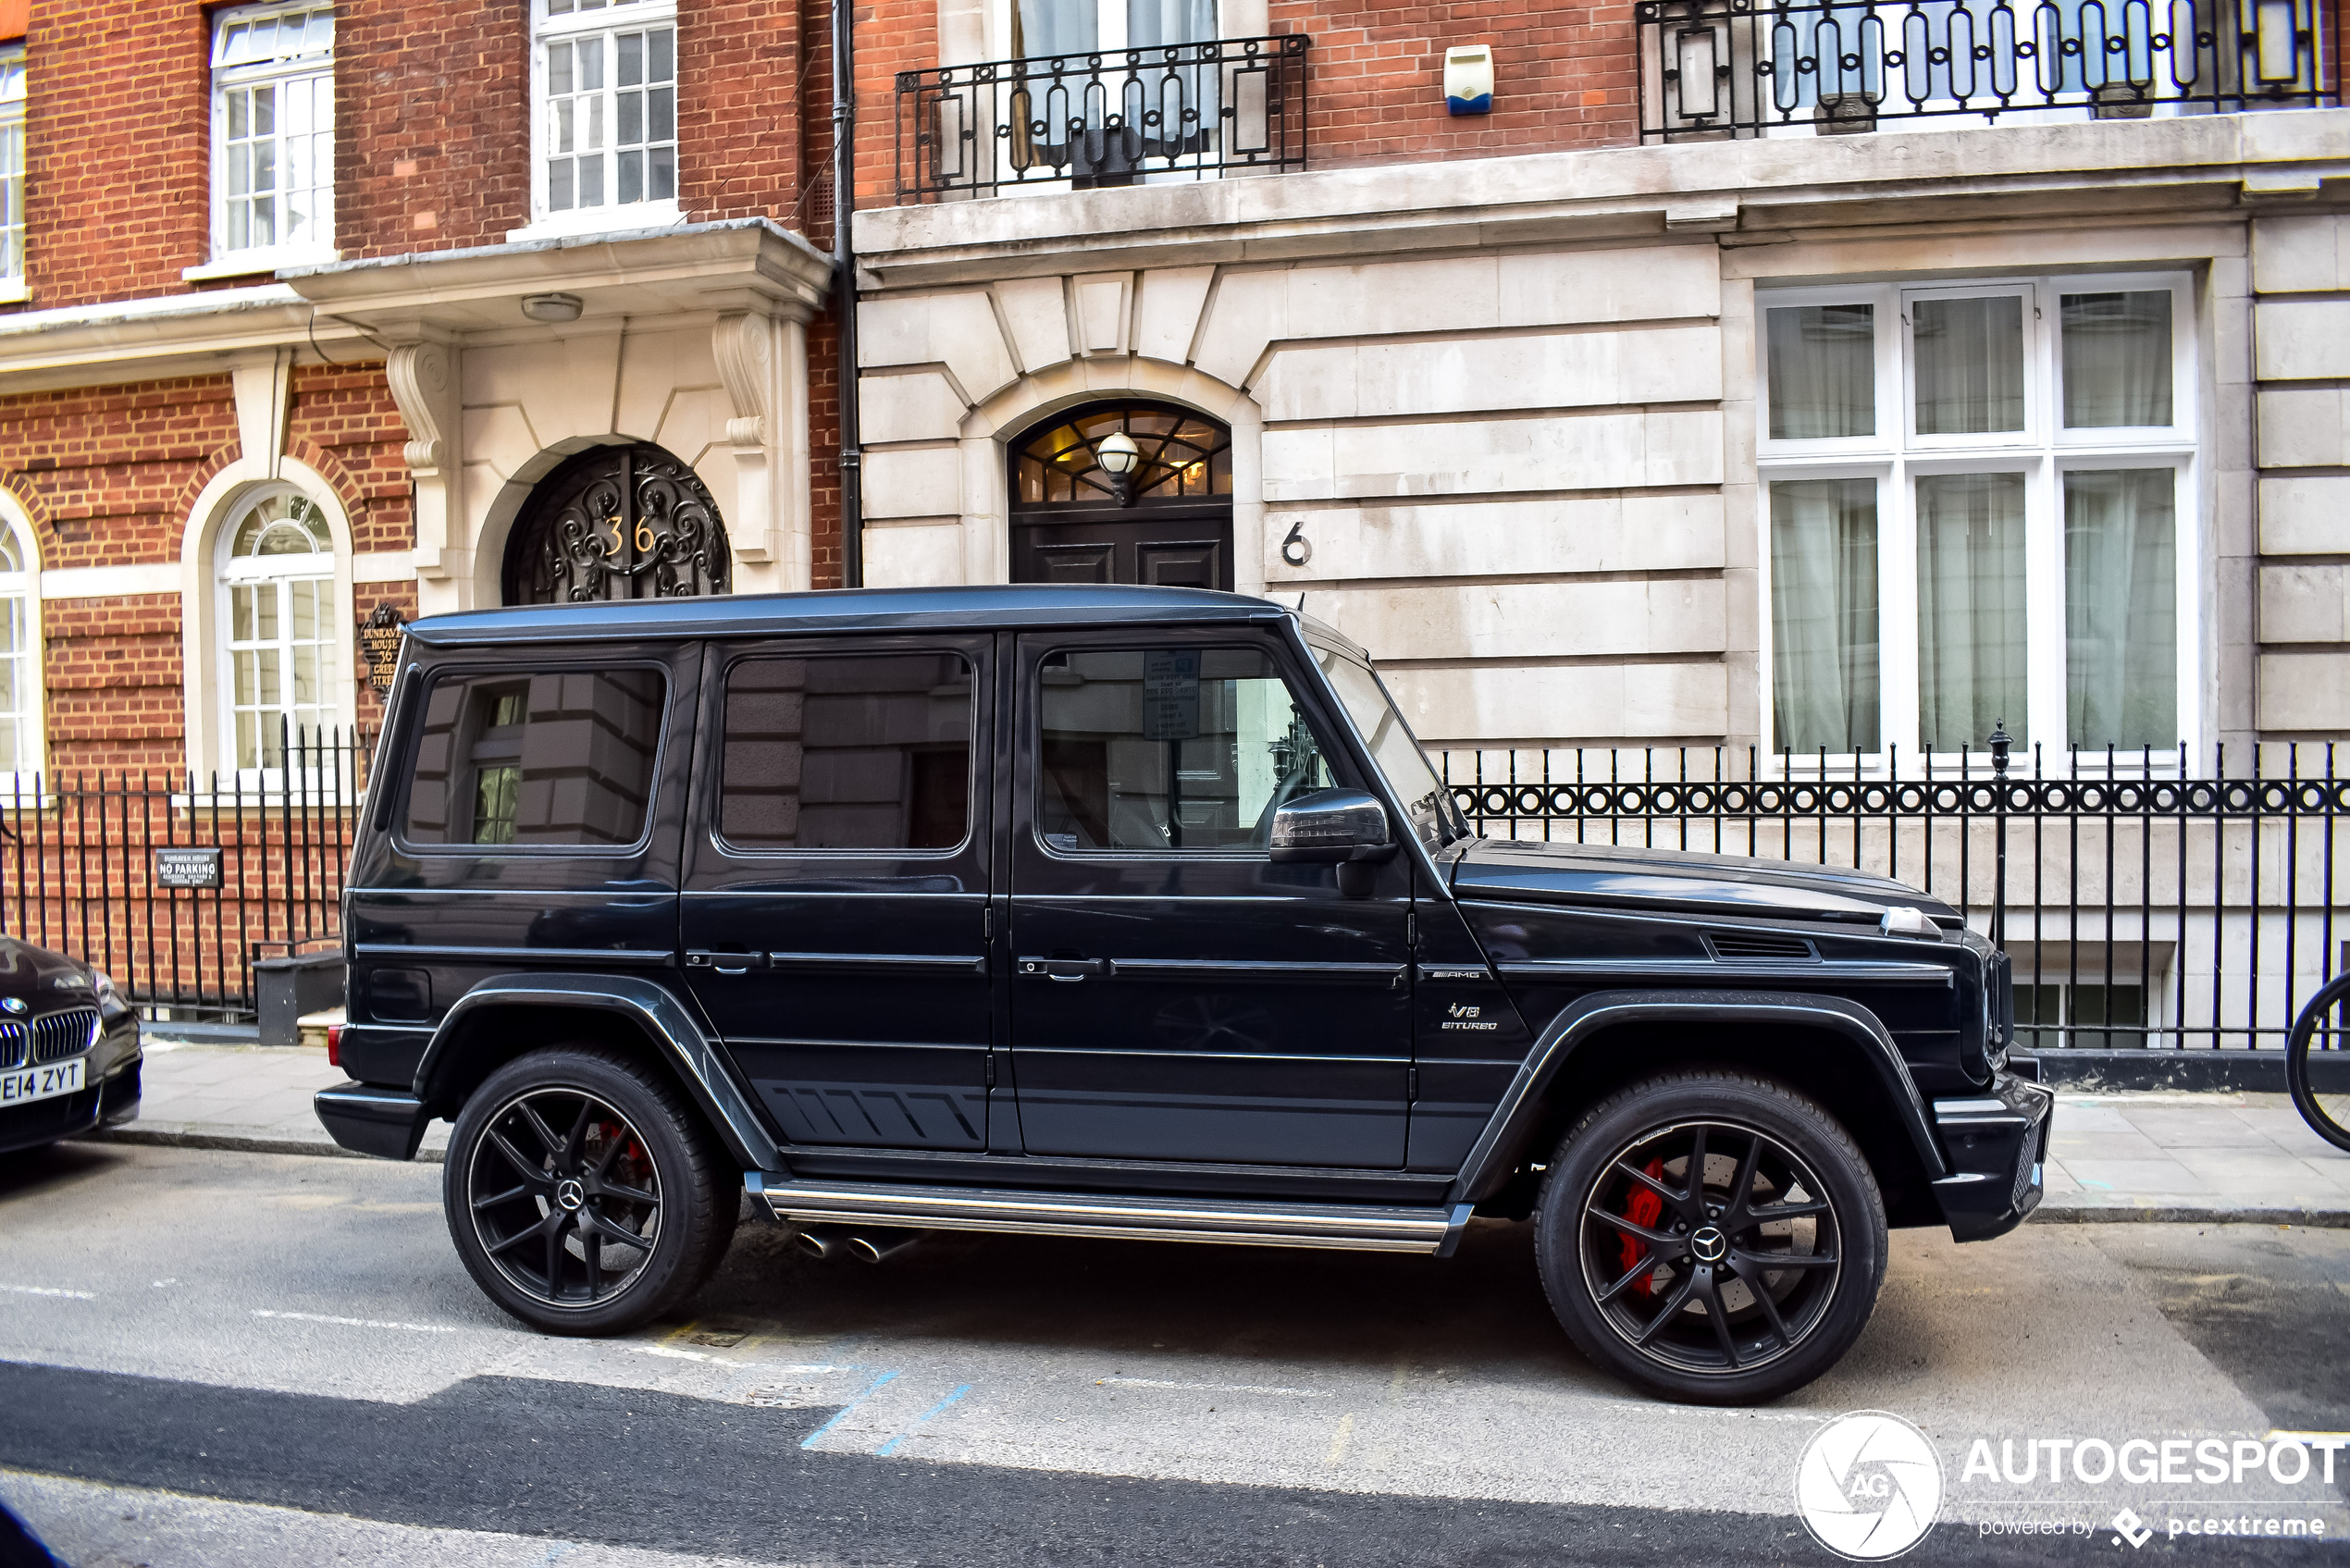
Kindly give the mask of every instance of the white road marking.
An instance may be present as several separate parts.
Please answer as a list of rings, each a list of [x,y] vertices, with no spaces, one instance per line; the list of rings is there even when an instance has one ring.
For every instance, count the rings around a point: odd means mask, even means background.
[[[264,1318],[307,1322],[339,1326],[431,1333],[447,1333],[459,1331],[454,1326],[425,1325],[396,1321],[372,1320],[343,1316],[254,1308],[252,1315]]]
[[[1295,1388],[1160,1380],[1118,1377],[1095,1379],[1096,1386],[1111,1385],[1220,1392],[1241,1392],[1308,1398],[1333,1398],[1330,1392],[1299,1389]]]
[[[53,1298],[91,1301],[98,1298],[92,1292],[62,1289],[11,1284],[0,1286],[0,1290],[11,1293]]]

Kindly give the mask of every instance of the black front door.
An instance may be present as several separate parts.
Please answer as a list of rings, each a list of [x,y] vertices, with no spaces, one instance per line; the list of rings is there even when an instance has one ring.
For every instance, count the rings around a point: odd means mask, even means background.
[[[1218,632],[1159,636],[1029,634],[1019,642],[1019,744],[1010,837],[1011,1045],[1024,1147],[1033,1154],[1392,1168],[1404,1165],[1410,1056],[1409,870],[1401,858],[1381,870],[1371,897],[1341,897],[1332,867],[1273,865],[1267,852],[1273,807],[1307,789],[1364,783],[1328,742],[1335,729],[1273,637]]]
[[[695,812],[685,858],[682,924],[688,982],[762,1104],[792,1143],[978,1150],[987,1144],[990,1019],[984,926],[990,862],[988,748],[976,739],[993,734],[991,637],[981,636],[759,641],[712,647],[708,659]]]
[[[1175,404],[1131,401],[1094,405],[1047,421],[1013,444],[1009,455],[1011,581],[1022,583],[1131,584],[1231,590],[1233,580],[1230,434],[1221,425]]]

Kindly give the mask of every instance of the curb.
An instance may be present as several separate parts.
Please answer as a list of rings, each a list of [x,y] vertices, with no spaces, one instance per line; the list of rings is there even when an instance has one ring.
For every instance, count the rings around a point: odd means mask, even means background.
[[[2171,1091],[2197,1092],[2287,1093],[2285,1052],[2275,1048],[2257,1052],[2240,1049],[2171,1048],[2099,1049],[2066,1047],[2012,1054],[2015,1060],[2029,1057],[2036,1062],[2035,1080],[2059,1091],[2120,1093]],[[2350,1053],[2326,1053],[2311,1057],[2314,1086],[2325,1092],[2350,1092]]]
[[[2096,1205],[2043,1204],[2030,1217],[2030,1222],[2060,1224],[2155,1223],[2171,1224],[2249,1224],[2321,1229],[2350,1229],[2350,1208],[2264,1207],[2225,1208],[2189,1203]]]
[[[258,1134],[220,1133],[176,1128],[130,1126],[94,1131],[68,1141],[90,1142],[262,1154],[291,1154],[368,1160],[377,1156],[354,1153],[327,1140]],[[444,1151],[439,1147],[420,1149],[412,1164],[443,1164]]]

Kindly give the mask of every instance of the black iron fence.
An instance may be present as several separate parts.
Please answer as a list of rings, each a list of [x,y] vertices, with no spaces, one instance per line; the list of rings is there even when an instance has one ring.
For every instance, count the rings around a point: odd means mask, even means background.
[[[84,959],[110,976],[120,993],[151,1019],[241,1020],[255,1014],[254,961],[340,943],[340,896],[372,741],[365,732],[287,733],[279,767],[202,777],[174,770],[105,769],[24,778],[0,796],[0,931]]]
[[[996,193],[1017,188],[1085,188],[1301,169],[1306,167],[1305,79],[1310,39],[1301,33],[1016,59],[898,73],[896,83],[897,170],[900,202]]]
[[[2339,89],[2325,70],[2324,25],[2317,0],[1902,0],[1892,3],[1780,3],[1776,0],[1638,0],[1642,140],[1664,141],[1800,132],[1836,134],[1872,130],[1885,121],[1972,116],[1989,120],[2117,118],[2335,104]]]
[[[1862,870],[1900,879],[1951,904],[2012,956],[2020,1036],[2028,1047],[2282,1047],[2302,1001],[2350,963],[2350,790],[2332,745],[2275,745],[2211,754],[2208,777],[2146,753],[2034,756],[2001,772],[1982,762],[1830,769],[1825,759],[1726,749],[1444,751],[1441,760],[1459,804],[1481,833],[1702,851]]]

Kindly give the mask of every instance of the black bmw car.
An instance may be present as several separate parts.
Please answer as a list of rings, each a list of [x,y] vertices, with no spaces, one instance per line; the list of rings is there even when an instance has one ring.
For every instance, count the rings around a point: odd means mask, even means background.
[[[32,1147],[135,1118],[140,1105],[142,1054],[138,1014],[118,996],[107,976],[75,959],[10,936],[0,936],[0,1154]]]

